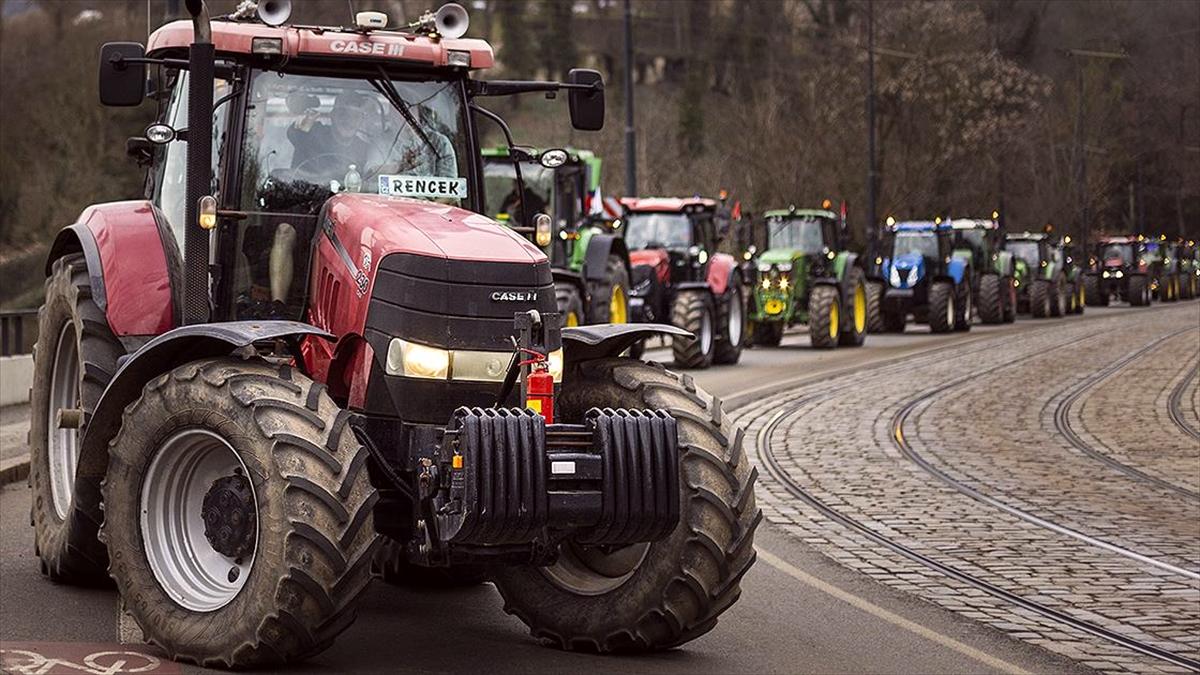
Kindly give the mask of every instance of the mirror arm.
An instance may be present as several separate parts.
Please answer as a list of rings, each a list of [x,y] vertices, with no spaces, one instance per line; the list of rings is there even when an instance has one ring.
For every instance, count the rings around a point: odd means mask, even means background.
[[[501,116],[472,102],[468,105],[472,110],[495,122],[501,129],[505,137],[510,158],[512,158],[517,185],[518,204],[522,218],[526,217],[526,212],[524,200],[525,186],[520,167],[520,161],[515,155],[516,148],[510,128]],[[518,224],[524,226],[524,222]]]
[[[483,80],[470,80],[470,94],[477,96],[500,96],[541,92],[552,93],[562,90],[578,90],[603,91],[602,82],[587,84],[566,83],[550,81],[499,80],[487,81]]]

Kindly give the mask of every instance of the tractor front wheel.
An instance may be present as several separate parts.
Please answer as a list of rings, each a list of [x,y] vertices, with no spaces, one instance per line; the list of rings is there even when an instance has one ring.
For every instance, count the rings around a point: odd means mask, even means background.
[[[588,322],[594,324],[614,323],[621,324],[629,322],[628,308],[629,274],[623,261],[617,255],[611,255],[607,258],[604,280],[592,281],[588,284],[591,301],[588,311]]]
[[[99,479],[85,484],[85,492],[75,493],[75,475],[84,428],[116,368],[123,348],[108,326],[106,317],[93,300],[88,271],[82,254],[73,254],[55,261],[46,284],[45,302],[39,311],[39,336],[34,348],[34,375],[31,392],[30,461],[29,483],[33,489],[31,519],[34,526],[35,548],[44,575],[57,582],[95,585],[109,584],[106,550],[96,537],[101,518]]]
[[[1109,303],[1109,298],[1107,293],[1103,291],[1098,274],[1088,274],[1084,276],[1084,297],[1087,305],[1096,306],[1107,306]]]
[[[1040,279],[1034,281],[1031,286],[1029,296],[1030,312],[1033,318],[1046,318],[1050,316],[1052,308],[1051,303],[1051,291],[1050,282]]]
[[[954,330],[958,314],[955,301],[955,286],[950,281],[934,281],[929,290],[929,302],[928,317],[930,328],[933,333],[945,333]]]
[[[1149,286],[1149,281],[1147,276],[1140,274],[1130,276],[1128,280],[1127,294],[1129,304],[1133,306],[1149,306],[1151,303],[1152,293]]]
[[[979,303],[978,310],[981,321],[985,324],[998,324],[1004,321],[1004,298],[1001,293],[1001,277],[996,274],[986,274],[981,276],[980,280]]]
[[[841,331],[841,306],[840,291],[836,286],[828,285],[817,285],[810,291],[808,311],[808,321],[811,345],[815,348],[835,348],[838,344]]]
[[[679,368],[697,369],[709,367],[713,361],[715,336],[714,325],[715,321],[713,303],[709,292],[701,290],[684,290],[677,294],[672,307],[672,324],[693,333],[693,338],[672,337],[672,349],[675,363]]]
[[[713,362],[719,364],[736,364],[740,358],[746,333],[746,316],[743,287],[739,276],[735,275],[721,301],[718,309],[719,331],[714,348]]]
[[[172,658],[208,667],[235,668],[274,665],[300,660],[326,649],[355,619],[358,596],[367,588],[377,541],[372,512],[378,496],[368,479],[368,455],[349,426],[349,413],[339,408],[320,385],[287,365],[273,366],[262,361],[219,358],[185,364],[147,384],[140,398],[127,408],[122,426],[112,444],[104,488],[105,517],[101,535],[111,555],[111,573],[128,608],[148,638]]]
[[[557,305],[563,327],[576,327],[584,324],[585,316],[583,299],[577,287],[568,283],[555,283],[555,290]]]
[[[853,267],[848,271],[846,282],[847,286],[848,310],[843,318],[843,325],[841,329],[838,342],[839,346],[857,347],[863,345],[867,331],[867,301],[866,288],[862,271],[858,267]]]
[[[585,546],[569,540],[561,545],[557,562],[549,567],[521,566],[495,568],[492,577],[504,600],[504,610],[525,622],[534,636],[562,649],[596,652],[640,652],[665,649],[688,642],[713,629],[719,616],[739,598],[741,578],[754,562],[753,533],[762,516],[755,504],[753,485],[757,474],[743,450],[743,433],[723,412],[719,401],[696,387],[691,378],[672,373],[659,366],[618,358],[583,362],[568,377],[557,406],[561,420],[578,424],[589,408],[664,409],[676,419],[679,437],[680,515],[677,529],[660,541],[621,547]]]
[[[884,290],[883,284],[878,281],[866,281],[867,314],[867,333],[880,333],[887,332],[882,309]]]
[[[1049,315],[1053,317],[1061,317],[1068,313],[1069,298],[1067,294],[1067,287],[1065,281],[1061,277],[1057,277],[1052,284],[1049,298],[1050,302]]]
[[[955,287],[955,307],[956,311],[954,325],[954,330],[966,332],[970,330],[973,317],[973,306],[972,290],[968,279],[964,278],[962,282]]]

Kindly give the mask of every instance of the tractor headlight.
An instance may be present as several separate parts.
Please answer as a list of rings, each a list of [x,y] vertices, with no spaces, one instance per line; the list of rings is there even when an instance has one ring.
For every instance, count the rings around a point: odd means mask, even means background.
[[[908,286],[912,286],[916,284],[919,279],[919,271],[917,267],[913,267],[909,272],[906,282]]]
[[[769,278],[765,277],[761,279],[761,287],[765,290],[770,288],[771,283]]]
[[[1104,278],[1106,279],[1110,277],[1110,273],[1107,271],[1103,271],[1102,274],[1102,278]]]
[[[552,237],[551,230],[552,220],[548,214],[541,213],[536,215],[534,219],[536,238],[536,242],[539,247],[546,247],[551,243]]]
[[[779,277],[778,282],[778,287],[782,290],[787,290],[790,282],[788,277],[784,275]]]
[[[449,375],[450,361],[450,351],[406,341],[395,337],[389,344],[386,366],[386,374],[428,379],[447,379]]]
[[[902,283],[900,278],[899,273],[897,268],[893,266],[890,271],[889,280],[893,287],[899,287]]]
[[[779,263],[777,266],[778,271],[784,273],[790,272],[792,269],[792,264],[789,262],[785,262],[783,263]]]
[[[759,262],[757,266],[757,270],[761,273],[767,273],[771,271],[771,264],[766,262]]]
[[[1119,270],[1117,270],[1113,275],[1114,277],[1119,279],[1124,277],[1123,271]]]
[[[563,373],[563,350],[560,348],[549,353],[548,357],[549,371],[552,376],[554,382],[561,382]]]

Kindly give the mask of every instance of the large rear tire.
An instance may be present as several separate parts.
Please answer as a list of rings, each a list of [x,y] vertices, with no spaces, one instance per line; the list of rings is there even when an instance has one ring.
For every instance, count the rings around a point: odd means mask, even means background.
[[[706,368],[711,365],[714,353],[715,331],[714,326],[715,320],[711,294],[702,290],[685,290],[676,294],[672,309],[672,324],[693,333],[694,338],[672,337],[672,350],[675,363],[679,368],[692,369]]]
[[[368,478],[368,455],[349,426],[349,413],[339,408],[320,385],[285,365],[276,367],[260,361],[219,358],[189,363],[151,381],[125,413],[124,422],[113,442],[104,487],[105,520],[101,534],[112,556],[111,571],[127,607],[148,638],[172,658],[210,667],[234,668],[273,665],[300,660],[326,649],[355,619],[357,602],[371,578],[371,564],[378,541],[371,513],[378,497]]]
[[[1133,306],[1149,306],[1151,303],[1151,292],[1148,277],[1141,274],[1130,275],[1128,282],[1128,289],[1127,291],[1129,304]]]
[[[1033,318],[1046,318],[1050,316],[1051,310],[1051,290],[1050,283],[1045,280],[1039,279],[1032,282],[1029,294],[1030,313]]]
[[[838,344],[841,331],[841,304],[840,291],[836,286],[828,285],[817,285],[812,288],[809,295],[808,314],[808,322],[811,344],[814,348],[825,349],[835,348]]]
[[[1108,295],[1102,292],[1099,275],[1095,274],[1085,274],[1083,280],[1085,304],[1092,306],[1104,306],[1108,305]]]
[[[563,327],[574,327],[583,325],[585,321],[585,315],[583,299],[577,287],[569,283],[555,282],[555,288],[556,300]]]
[[[743,287],[739,276],[735,274],[718,307],[718,333],[714,348],[713,362],[719,364],[735,364],[739,361],[745,340],[747,321],[747,314],[744,299]]]
[[[882,306],[884,291],[884,287],[882,283],[877,281],[866,281],[867,308],[867,327],[868,333],[880,333],[887,332],[887,328],[884,320]]]
[[[931,285],[929,291],[929,305],[928,316],[930,328],[933,333],[946,333],[954,330],[957,313],[955,305],[955,287],[950,281],[934,281]]]
[[[1004,298],[1001,293],[1001,277],[997,274],[983,274],[980,279],[980,285],[978,311],[981,321],[985,324],[998,324],[1004,322]]]
[[[630,281],[626,266],[619,256],[610,255],[607,260],[604,280],[598,281],[590,281],[588,285],[591,302],[588,308],[588,323],[595,324],[614,323],[621,324],[629,322],[628,303]]]
[[[847,310],[842,318],[843,322],[838,341],[838,346],[855,347],[862,346],[868,331],[867,326],[867,317],[868,313],[866,289],[862,270],[854,266],[849,271],[846,278],[847,304]]]
[[[84,494],[75,492],[75,477],[78,454],[85,427],[59,428],[59,409],[80,410],[85,425],[117,367],[117,360],[125,351],[110,329],[106,317],[93,300],[88,271],[82,254],[72,254],[54,261],[46,286],[45,302],[39,311],[39,335],[33,351],[34,371],[31,393],[31,416],[28,440],[30,452],[31,520],[34,527],[35,551],[41,562],[41,571],[53,581],[89,585],[109,585],[107,552],[97,537],[101,519],[99,479],[86,482]]]
[[[634,652],[664,649],[683,644],[711,630],[719,618],[740,596],[740,580],[755,560],[753,533],[761,517],[752,489],[757,474],[743,451],[743,431],[724,415],[719,401],[696,387],[690,377],[627,359],[606,359],[582,363],[569,374],[557,407],[562,420],[579,423],[588,408],[665,409],[677,419],[679,433],[681,506],[679,525],[665,540],[610,551],[564,543],[558,563],[546,568],[527,566],[495,568],[492,576],[504,600],[504,609],[524,622],[534,636],[557,648],[598,652]]]

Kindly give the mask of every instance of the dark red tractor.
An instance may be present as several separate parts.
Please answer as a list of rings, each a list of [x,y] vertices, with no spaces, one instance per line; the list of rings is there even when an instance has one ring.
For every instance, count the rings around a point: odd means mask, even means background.
[[[706,368],[713,364],[734,364],[739,360],[743,345],[747,318],[742,270],[732,255],[717,252],[717,247],[730,231],[730,215],[720,200],[696,198],[632,198],[623,200],[625,211],[621,227],[630,256],[631,270],[630,315],[634,321],[667,324],[683,329],[691,334],[673,334],[671,340],[675,364],[682,368]],[[637,343],[634,353],[639,354],[643,343]]]
[[[557,647],[605,652],[651,650],[680,645],[710,630],[739,594],[739,581],[754,560],[754,472],[721,405],[681,375],[619,354],[652,334],[686,335],[669,326],[605,325],[560,329],[549,260],[536,246],[486,216],[478,123],[506,124],[483,106],[484,96],[566,91],[575,128],[599,130],[604,118],[603,82],[596,71],[572,70],[566,82],[484,81],[473,76],[494,63],[488,42],[465,38],[466,12],[452,4],[401,32],[383,30],[383,14],[360,12],[353,27],[284,26],[280,0],[243,4],[237,13],[210,21],[202,1],[187,0],[191,21],[170,23],[151,34],[148,45],[114,42],[102,48],[99,86],[103,103],[127,107],[143,102],[149,75],[159,115],[127,148],[148,170],[145,197],[90,206],[56,237],[49,259],[32,398],[32,514],[42,571],[54,581],[85,584],[113,579],[144,634],[173,658],[217,667],[251,667],[304,659],[323,650],[354,621],[357,601],[378,569],[392,580],[494,581],[508,610]]]

